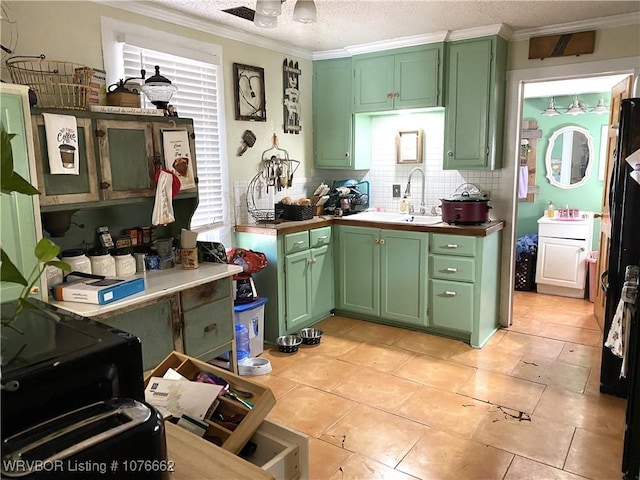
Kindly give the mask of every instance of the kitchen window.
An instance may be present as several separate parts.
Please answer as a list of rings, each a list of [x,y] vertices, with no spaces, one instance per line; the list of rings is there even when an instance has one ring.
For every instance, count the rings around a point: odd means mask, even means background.
[[[197,208],[191,220],[190,228],[203,232],[199,239],[219,241],[226,235],[219,227],[229,228],[227,198],[224,131],[224,116],[221,47],[163,33],[160,41],[155,32],[140,26],[103,18],[102,26],[105,67],[109,76],[111,69],[116,71],[119,78],[139,77],[141,68],[145,69],[148,77],[154,74],[154,66],[159,65],[161,74],[171,80],[178,90],[169,102],[175,106],[179,116],[193,119],[196,138],[196,150],[199,200]],[[155,108],[142,94],[145,108]],[[108,82],[114,83],[110,74]]]

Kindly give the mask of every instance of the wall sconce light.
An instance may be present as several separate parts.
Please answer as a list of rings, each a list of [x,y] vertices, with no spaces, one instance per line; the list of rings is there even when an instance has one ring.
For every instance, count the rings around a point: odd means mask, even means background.
[[[567,109],[566,113],[572,115],[577,115],[587,113],[586,107],[585,103],[578,99],[577,95],[574,100],[569,106]]]
[[[590,112],[590,113],[603,114],[608,114],[609,112],[609,107],[606,106],[605,103],[604,97],[601,97],[599,100],[597,105]]]
[[[552,97],[546,110],[544,110],[541,114],[541,115],[548,116],[552,116],[559,115],[560,113],[555,107],[555,105],[554,98]]]

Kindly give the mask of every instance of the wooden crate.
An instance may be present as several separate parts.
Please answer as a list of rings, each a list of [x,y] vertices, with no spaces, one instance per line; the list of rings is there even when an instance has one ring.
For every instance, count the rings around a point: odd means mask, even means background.
[[[199,372],[207,372],[225,379],[233,390],[251,392],[252,396],[246,400],[253,404],[252,410],[231,398],[220,397],[220,404],[217,409],[226,416],[236,414],[243,414],[244,417],[233,431],[213,421],[207,420],[208,428],[203,438],[237,455],[247,442],[254,434],[275,403],[275,397],[269,388],[253,382],[223,369],[214,366],[178,352],[174,351],[161,363],[145,377],[145,388],[151,377],[162,377],[171,367],[189,380],[194,380]]]

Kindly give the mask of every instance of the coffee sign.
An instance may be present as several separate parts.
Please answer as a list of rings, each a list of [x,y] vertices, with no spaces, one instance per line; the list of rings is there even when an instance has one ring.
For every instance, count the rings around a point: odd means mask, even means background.
[[[163,132],[163,141],[165,167],[180,178],[181,190],[190,189],[196,187],[188,135],[187,130],[171,130]]]

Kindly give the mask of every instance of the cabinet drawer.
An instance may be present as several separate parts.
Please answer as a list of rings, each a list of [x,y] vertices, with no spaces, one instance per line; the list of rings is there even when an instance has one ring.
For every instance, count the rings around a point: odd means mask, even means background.
[[[309,231],[300,232],[284,235],[284,246],[285,254],[293,253],[309,249]]]
[[[475,256],[476,252],[476,238],[474,237],[453,235],[437,234],[433,234],[431,242],[431,252],[434,253],[450,255]]]
[[[586,240],[591,236],[592,225],[584,221],[574,221],[576,222],[557,220],[551,220],[547,221],[539,221],[538,231],[538,235],[542,237],[547,237]]]
[[[433,311],[430,316],[431,318],[430,322],[432,326],[444,328],[471,333],[473,325],[473,297],[474,285],[468,283],[433,280],[431,283],[431,303]]]
[[[451,256],[433,255],[431,262],[432,271],[431,272],[431,277],[433,278],[458,281],[473,282],[475,277],[475,260],[470,258],[460,258]]]
[[[230,299],[224,298],[216,302],[204,305],[190,311],[184,314],[184,347],[186,355],[196,357],[233,340],[234,319],[232,303]]]
[[[205,304],[211,303],[223,298],[229,297],[231,293],[230,278],[222,279],[207,283],[181,292],[181,307],[183,312],[193,309]]]
[[[310,245],[311,248],[320,247],[331,243],[331,237],[332,229],[330,226],[314,229],[309,231]]]

